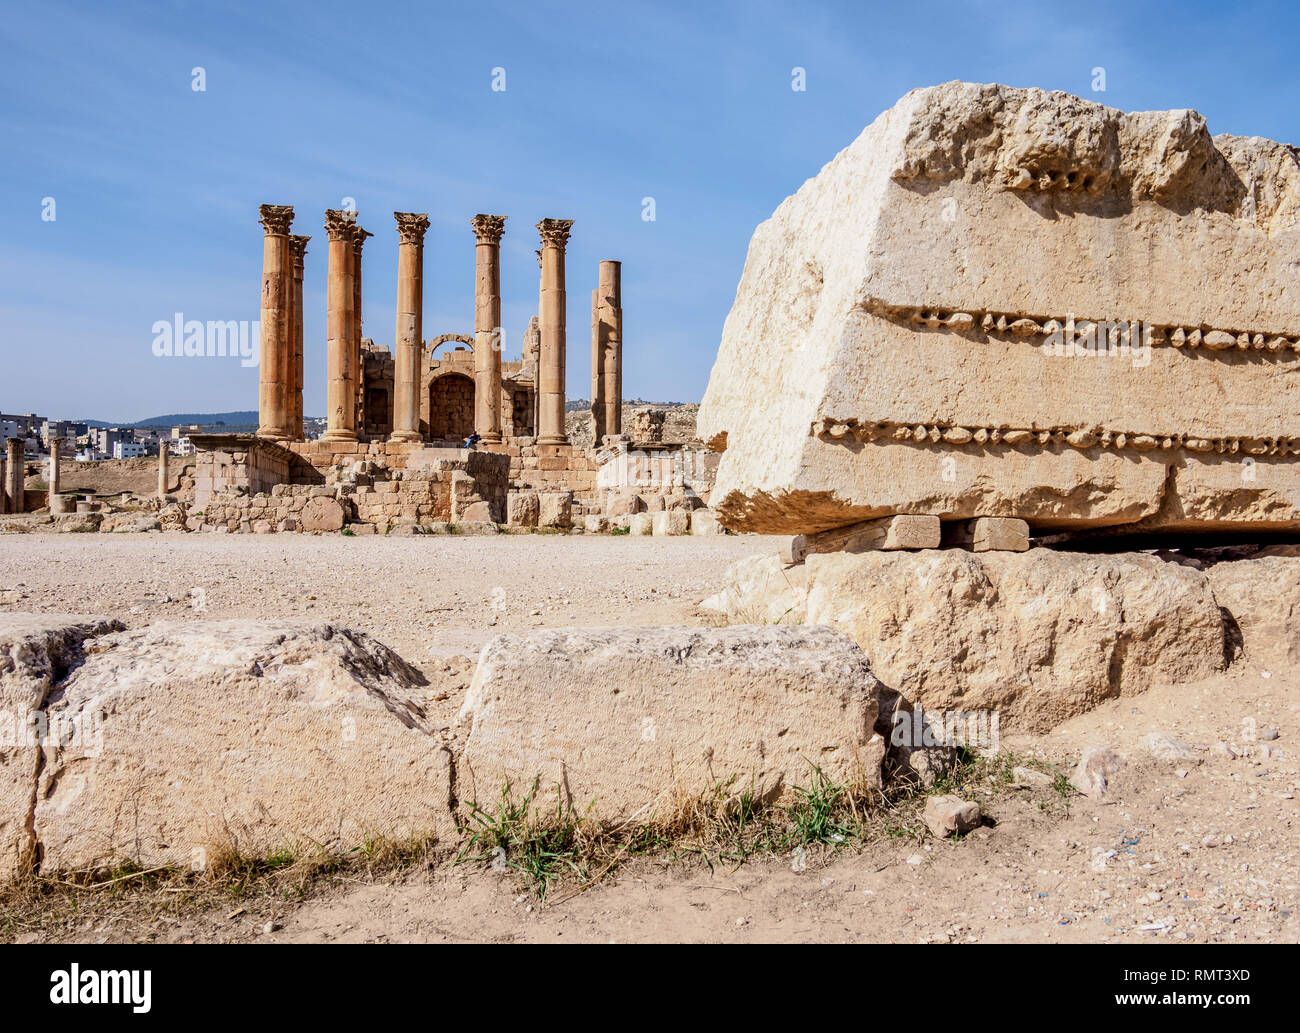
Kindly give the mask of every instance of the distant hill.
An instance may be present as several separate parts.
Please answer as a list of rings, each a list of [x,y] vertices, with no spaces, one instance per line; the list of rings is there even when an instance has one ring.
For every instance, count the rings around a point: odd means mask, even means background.
[[[182,413],[163,415],[130,423],[110,422],[99,420],[78,420],[72,422],[84,422],[93,427],[123,427],[138,428],[159,426],[198,425],[208,426],[222,424],[229,426],[238,426],[257,425],[260,415],[255,411],[236,411],[223,413]]]

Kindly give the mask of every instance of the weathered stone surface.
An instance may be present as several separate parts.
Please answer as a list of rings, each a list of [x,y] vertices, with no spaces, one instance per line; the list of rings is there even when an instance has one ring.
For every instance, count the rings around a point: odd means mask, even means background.
[[[1029,525],[1024,521],[1016,518],[994,517],[980,517],[970,522],[970,530],[973,552],[1002,551],[1025,552],[1029,547]]]
[[[1025,553],[972,553],[951,549],[919,554],[880,552],[816,555],[808,558],[806,622],[832,626],[849,634],[864,648],[881,683],[929,711],[998,711],[1003,731],[1043,731],[1114,696],[1143,691],[1156,681],[1181,682],[1206,677],[1225,667],[1225,635],[1219,607],[1203,573],[1141,554],[1092,555],[1035,549]],[[751,590],[746,606],[761,607],[762,596]]]
[[[572,492],[546,492],[539,494],[539,512],[538,525],[544,527],[567,528],[572,525]]]
[[[937,516],[908,514],[885,517],[812,534],[792,536],[782,555],[788,563],[801,563],[811,554],[841,552],[851,553],[880,550],[929,549],[937,548],[941,541],[941,522]]]
[[[981,810],[979,804],[973,801],[966,801],[957,796],[945,795],[928,798],[922,815],[924,823],[933,835],[940,838],[966,833],[977,827],[981,819]]]
[[[458,721],[471,726],[457,769],[458,798],[491,806],[509,781],[520,798],[538,778],[540,799],[560,787],[581,813],[594,801],[593,815],[603,821],[644,820],[671,813],[683,800],[705,795],[735,776],[730,793],[752,790],[769,801],[795,785],[809,785],[814,763],[831,779],[879,785],[883,740],[873,735],[878,687],[861,650],[845,637],[825,628],[738,627],[719,629],[657,627],[557,629],[495,638],[484,649]]]
[[[1256,660],[1293,662],[1300,659],[1300,557],[1288,555],[1262,555],[1257,558],[1214,564],[1206,572],[1218,604],[1228,611],[1240,632],[1246,655]]]
[[[47,709],[71,724],[101,716],[99,734],[88,742],[46,747],[33,823],[47,873],[129,861],[146,866],[169,863],[187,866],[232,849],[254,858],[274,849],[351,848],[374,836],[434,835],[453,838],[450,755],[433,735],[412,695],[422,676],[386,647],[361,633],[328,624],[265,625],[250,620],[184,624],[167,622],[98,639],[92,654],[64,683],[61,697]]]
[[[335,531],[342,529],[344,521],[344,510],[337,500],[327,497],[314,497],[307,500],[302,509],[298,519],[301,530],[306,532]]]
[[[507,497],[507,524],[511,526],[524,527],[536,527],[538,523],[539,507],[539,501],[536,493],[523,492],[510,492]]]
[[[652,533],[657,536],[676,536],[688,534],[690,529],[690,518],[689,513],[681,510],[665,510],[652,514]]]
[[[35,841],[31,823],[40,764],[41,744],[52,732],[43,712],[50,693],[84,657],[86,640],[122,629],[122,622],[97,616],[4,613],[0,615],[0,885],[11,880],[21,871],[32,869]]]
[[[718,520],[716,514],[711,510],[702,507],[690,513],[690,535],[718,535],[725,534],[725,530]]]
[[[699,417],[699,433],[724,451],[710,502],[729,527],[777,533],[818,531],[897,512],[929,513],[950,519],[1003,515],[1058,528],[1146,521],[1153,526],[1300,525],[1300,473],[1291,441],[1300,435],[1300,288],[1292,269],[1300,232],[1300,166],[1291,147],[1258,138],[1210,137],[1202,117],[1191,111],[1123,113],[1067,94],[950,82],[908,93],[756,229]]]
[[[1106,747],[1089,747],[1084,750],[1071,776],[1071,783],[1084,795],[1094,799],[1100,799],[1106,794],[1111,778],[1125,767],[1125,758]]]
[[[648,512],[631,514],[628,518],[628,525],[630,534],[636,536],[652,535],[653,531],[653,514]]]
[[[782,624],[795,625],[804,623],[807,605],[807,569],[805,564],[786,565],[778,555],[771,554],[748,557],[733,565],[727,572],[723,590],[701,602],[700,610],[720,616],[731,624]]]

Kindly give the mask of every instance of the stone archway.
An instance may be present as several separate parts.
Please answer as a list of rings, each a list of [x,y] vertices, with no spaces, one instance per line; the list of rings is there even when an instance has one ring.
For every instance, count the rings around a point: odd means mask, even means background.
[[[457,373],[448,373],[433,379],[430,384],[429,437],[435,440],[454,440],[467,438],[474,429],[474,413],[475,397],[474,382],[470,377]]]

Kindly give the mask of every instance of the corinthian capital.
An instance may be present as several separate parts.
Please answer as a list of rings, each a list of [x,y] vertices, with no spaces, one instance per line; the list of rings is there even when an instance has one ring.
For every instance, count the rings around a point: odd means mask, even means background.
[[[484,244],[498,245],[504,232],[507,216],[501,215],[477,214],[471,220],[471,225],[476,237],[477,243]]]
[[[352,242],[354,253],[359,256],[360,255],[366,239],[374,235],[358,225],[354,225],[353,230]]]
[[[292,206],[263,204],[259,206],[259,221],[264,227],[267,235],[287,235],[294,215]]]
[[[400,243],[421,245],[425,234],[430,224],[427,213],[395,212],[393,214],[396,221]]]
[[[292,235],[290,238],[290,252],[293,262],[297,265],[301,265],[307,250],[306,245],[311,240],[310,236]]]
[[[552,246],[562,249],[566,246],[574,220],[568,219],[543,219],[536,226],[540,233],[544,246]]]
[[[327,232],[328,239],[332,241],[351,241],[357,213],[345,210],[326,210],[325,212],[325,228]]]

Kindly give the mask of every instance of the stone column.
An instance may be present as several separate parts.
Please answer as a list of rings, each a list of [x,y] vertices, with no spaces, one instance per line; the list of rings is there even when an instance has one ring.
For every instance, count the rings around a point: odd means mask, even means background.
[[[8,512],[8,472],[7,459],[4,453],[0,451],[0,514],[4,514]]]
[[[160,439],[159,446],[158,481],[158,497],[163,497],[167,494],[169,477],[168,475],[169,443],[166,439]]]
[[[539,410],[538,445],[560,445],[568,443],[565,433],[565,379],[566,335],[565,250],[573,220],[545,219],[536,224],[542,238],[541,269],[540,355],[538,381]]]
[[[427,213],[394,212],[399,238],[397,306],[394,379],[393,428],[390,440],[394,442],[418,442],[422,440],[419,430],[421,363],[423,352],[422,323],[422,272],[424,236],[429,226]]]
[[[55,437],[51,439],[49,447],[50,455],[50,465],[47,479],[48,489],[48,498],[51,499],[61,491],[61,464],[62,442],[60,438]]]
[[[292,275],[288,235],[294,212],[291,206],[260,205],[259,220],[265,228],[260,333],[259,418],[258,435],[280,441],[288,437],[288,415],[284,410],[291,344],[289,337],[289,312]]]
[[[501,308],[499,247],[507,216],[478,214],[470,221],[476,237],[476,286],[474,358],[475,370],[475,428],[486,443],[499,443],[502,439],[502,417],[501,406],[502,384],[501,350],[503,346],[500,334]]]
[[[12,437],[7,440],[7,482],[6,493],[8,500],[8,511],[12,514],[20,514],[24,512],[25,456],[25,443],[22,437]]]
[[[304,366],[303,290],[304,276],[304,260],[310,236],[290,236],[290,244],[292,275],[292,344],[293,354],[291,384],[288,406],[289,418],[289,437],[293,440],[305,439],[303,394],[305,385]]]
[[[354,425],[360,433],[364,433],[364,368],[361,349],[362,329],[362,249],[367,238],[373,235],[358,225],[353,228],[353,321],[351,339],[352,366],[355,378],[355,406]]]
[[[601,396],[604,406],[603,433],[613,435],[621,434],[621,366],[622,344],[621,262],[606,260],[600,262],[597,293],[598,299],[597,315],[600,339],[600,363],[602,383]],[[598,437],[595,444],[601,443]]]
[[[323,440],[353,442],[357,441],[356,418],[356,380],[352,360],[353,311],[355,300],[353,281],[353,237],[355,214],[340,210],[326,210],[325,227],[329,241],[327,307],[327,427]]]

